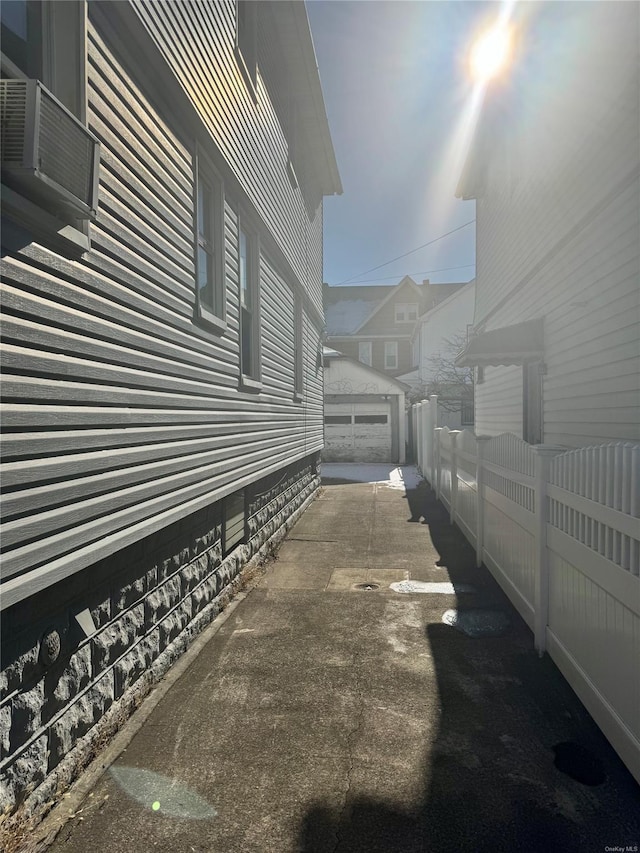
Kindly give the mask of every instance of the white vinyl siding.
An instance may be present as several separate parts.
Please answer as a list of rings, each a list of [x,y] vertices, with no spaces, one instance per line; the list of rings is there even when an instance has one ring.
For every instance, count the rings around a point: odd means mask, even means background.
[[[92,227],[92,250],[79,261],[68,261],[34,242],[3,257],[3,384],[6,463],[2,475],[7,522],[3,528],[3,579],[15,578],[6,606],[33,581],[54,582],[322,448],[322,371],[315,367],[321,331],[306,301],[302,310],[302,349],[305,372],[305,404],[294,403],[294,303],[292,290],[276,262],[263,253],[260,258],[261,318],[264,335],[261,396],[238,390],[240,340],[239,336],[238,214],[228,198],[223,209],[227,328],[220,336],[195,321],[195,173],[192,153],[119,62],[102,35],[89,23],[89,125],[102,141],[99,217]],[[128,142],[135,135],[135,151]]]
[[[523,424],[523,396],[522,369],[519,365],[507,367],[486,367],[484,373],[485,377],[483,382],[475,385],[475,434],[480,435],[498,435],[504,432],[511,432],[522,438]]]
[[[584,96],[592,132],[582,136],[573,127],[566,128],[567,138],[560,139],[557,181],[544,175],[528,173],[509,191],[496,185],[477,204],[478,275],[475,323],[486,321],[485,331],[543,316],[545,374],[542,378],[544,442],[576,447],[615,441],[640,441],[640,183],[638,177],[640,138],[638,80],[637,5],[618,3],[608,25],[616,29],[616,57],[607,67],[607,77],[599,81],[601,97]],[[476,386],[476,432],[493,434],[509,429],[517,433],[518,385],[515,368],[486,368],[485,383]],[[562,124],[565,117],[552,115],[551,120]],[[589,14],[605,14],[605,8],[591,10]],[[579,91],[589,91],[582,82]]]
[[[260,75],[256,76],[255,94],[240,73],[236,40],[237,12],[235,3],[146,3],[134,0],[133,7],[201,116],[215,144],[289,261],[296,275],[304,284],[317,309],[322,311],[322,267],[316,263],[319,257],[318,242],[321,238],[322,220],[317,214],[310,220],[300,190],[292,187],[287,173],[288,143],[281,129],[277,115]],[[315,265],[308,264],[310,245],[314,246]],[[276,51],[280,46],[274,43],[267,48]],[[260,35],[258,31],[258,54],[260,50]]]

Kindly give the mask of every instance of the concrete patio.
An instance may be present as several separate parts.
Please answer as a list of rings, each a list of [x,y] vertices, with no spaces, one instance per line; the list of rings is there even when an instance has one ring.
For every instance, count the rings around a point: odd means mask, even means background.
[[[531,634],[485,569],[476,569],[472,550],[428,489],[409,467],[389,478],[389,467],[365,476],[379,482],[353,482],[363,471],[323,466],[324,489],[287,538],[255,588],[212,626],[200,651],[171,683],[143,723],[121,753],[107,750],[103,764],[112,762],[83,798],[73,792],[50,817],[45,828],[52,853],[175,851],[206,853],[391,853],[463,851],[576,851],[635,850],[640,842],[640,790],[551,661],[534,653]]]

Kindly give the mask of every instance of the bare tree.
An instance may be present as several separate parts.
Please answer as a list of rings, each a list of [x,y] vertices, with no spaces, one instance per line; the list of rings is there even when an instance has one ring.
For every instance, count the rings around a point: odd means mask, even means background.
[[[438,395],[438,406],[443,410],[449,412],[458,412],[464,403],[473,404],[473,369],[468,367],[456,367],[455,358],[466,345],[467,341],[464,332],[442,340],[442,348],[436,353],[426,359],[424,364],[430,374],[429,378],[411,392],[409,396],[412,403],[424,399],[433,394]]]

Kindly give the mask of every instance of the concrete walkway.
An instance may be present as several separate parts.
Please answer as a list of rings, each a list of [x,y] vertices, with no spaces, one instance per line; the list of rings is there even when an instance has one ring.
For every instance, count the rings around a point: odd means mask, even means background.
[[[133,739],[58,833],[51,853],[141,853],[158,850],[191,853],[373,853],[517,851],[635,851],[640,843],[640,790],[548,658],[537,659],[530,633],[485,570],[475,568],[473,553],[424,484],[408,492],[388,485],[327,480],[322,492],[290,534],[257,587],[241,602],[158,704]],[[468,636],[442,616],[455,609],[482,609]],[[424,592],[405,584],[396,591],[389,585],[408,580],[452,584]],[[567,771],[593,783],[577,782]]]

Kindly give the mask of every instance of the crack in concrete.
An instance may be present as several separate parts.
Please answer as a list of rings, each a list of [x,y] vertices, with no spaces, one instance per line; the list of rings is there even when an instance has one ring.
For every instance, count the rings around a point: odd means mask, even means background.
[[[341,542],[342,540],[308,537],[287,537],[286,542],[306,542],[329,543],[334,543]]]
[[[335,832],[335,844],[332,853],[338,853],[341,842],[341,826],[347,810],[349,796],[352,784],[352,777],[355,765],[354,748],[359,734],[363,727],[364,719],[365,704],[361,682],[356,665],[361,657],[357,649],[353,654],[354,679],[358,704],[357,721],[347,738],[347,747],[349,764],[346,775],[346,785],[342,805],[337,816]]]

